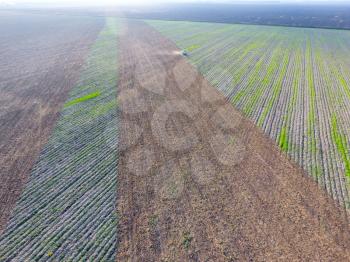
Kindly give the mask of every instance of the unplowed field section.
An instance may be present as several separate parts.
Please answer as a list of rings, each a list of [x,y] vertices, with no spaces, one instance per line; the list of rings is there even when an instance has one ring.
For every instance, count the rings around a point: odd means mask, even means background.
[[[136,21],[127,21],[120,40],[119,75],[120,139],[120,157],[118,177],[119,249],[116,261],[219,261],[304,260],[345,261],[350,259],[349,227],[344,214],[324,192],[318,188],[317,184],[281,154],[277,146],[229,104],[224,97],[201,76],[178,52],[176,46],[144,23]]]
[[[27,177],[42,147],[45,143],[57,118],[59,110],[67,97],[67,93],[75,83],[79,76],[81,66],[90,47],[103,25],[104,19],[55,16],[45,16],[17,15],[9,13],[1,12],[0,18],[0,114],[0,232],[2,231],[12,209],[20,194]]]

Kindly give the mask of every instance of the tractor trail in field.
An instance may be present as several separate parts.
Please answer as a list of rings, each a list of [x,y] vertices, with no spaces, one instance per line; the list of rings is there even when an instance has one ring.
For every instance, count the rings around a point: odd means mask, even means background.
[[[142,21],[129,21],[124,23],[119,45],[119,84],[120,132],[117,211],[120,217],[118,237],[118,248],[117,261],[221,261],[300,260],[345,261],[350,259],[349,223],[343,210],[309,177],[283,154],[278,147],[251,122],[246,119],[180,55],[175,45]]]

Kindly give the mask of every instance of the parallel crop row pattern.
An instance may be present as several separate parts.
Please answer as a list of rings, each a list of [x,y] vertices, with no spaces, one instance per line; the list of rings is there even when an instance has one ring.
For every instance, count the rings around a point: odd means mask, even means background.
[[[240,110],[266,132],[294,161],[298,163],[342,206],[350,208],[349,196],[350,184],[350,50],[350,32],[335,30],[278,27],[243,25],[233,25],[186,22],[146,21],[175,42],[179,48],[188,50],[190,62]]]
[[[17,205],[6,229],[0,240],[0,261],[114,261],[116,246],[116,231],[117,219],[115,211],[117,172],[118,118],[116,97],[117,89],[117,28],[118,22],[110,17],[91,49],[79,81],[71,91],[67,102],[62,110],[60,118],[49,141],[43,150],[37,163],[32,171],[25,189]]]

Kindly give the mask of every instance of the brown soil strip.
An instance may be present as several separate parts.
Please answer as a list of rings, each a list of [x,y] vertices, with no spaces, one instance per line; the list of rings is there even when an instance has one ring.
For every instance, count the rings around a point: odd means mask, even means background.
[[[138,21],[127,21],[120,42],[120,66],[119,100],[121,111],[120,151],[118,201],[118,211],[120,216],[118,261],[269,261],[273,260],[294,261],[348,261],[350,257],[349,224],[343,211],[305,174],[282,154],[277,146],[227,102],[221,94],[208,84],[182,56],[178,54],[176,46],[147,25]]]
[[[60,16],[35,16],[22,14],[18,16],[10,13],[1,15],[0,20],[1,24],[0,33],[2,37],[0,43],[0,94],[0,226],[0,233],[2,232],[13,208],[20,195],[29,173],[38,156],[41,149],[47,140],[56,121],[60,110],[67,96],[68,91],[72,88],[78,79],[81,67],[90,47],[103,25],[103,19],[89,19],[71,18]]]

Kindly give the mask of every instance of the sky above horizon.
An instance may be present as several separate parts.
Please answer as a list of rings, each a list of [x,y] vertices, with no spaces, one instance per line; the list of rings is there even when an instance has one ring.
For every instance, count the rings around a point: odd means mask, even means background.
[[[88,6],[97,5],[147,5],[154,4],[177,3],[231,3],[257,3],[262,2],[300,3],[316,3],[314,2],[323,3],[342,2],[346,3],[350,3],[350,0],[342,0],[338,1],[326,0],[276,0],[278,1],[272,0],[214,0],[0,0],[0,4],[6,4],[10,5],[14,4],[18,5],[23,4],[30,4],[53,5],[90,5]]]

